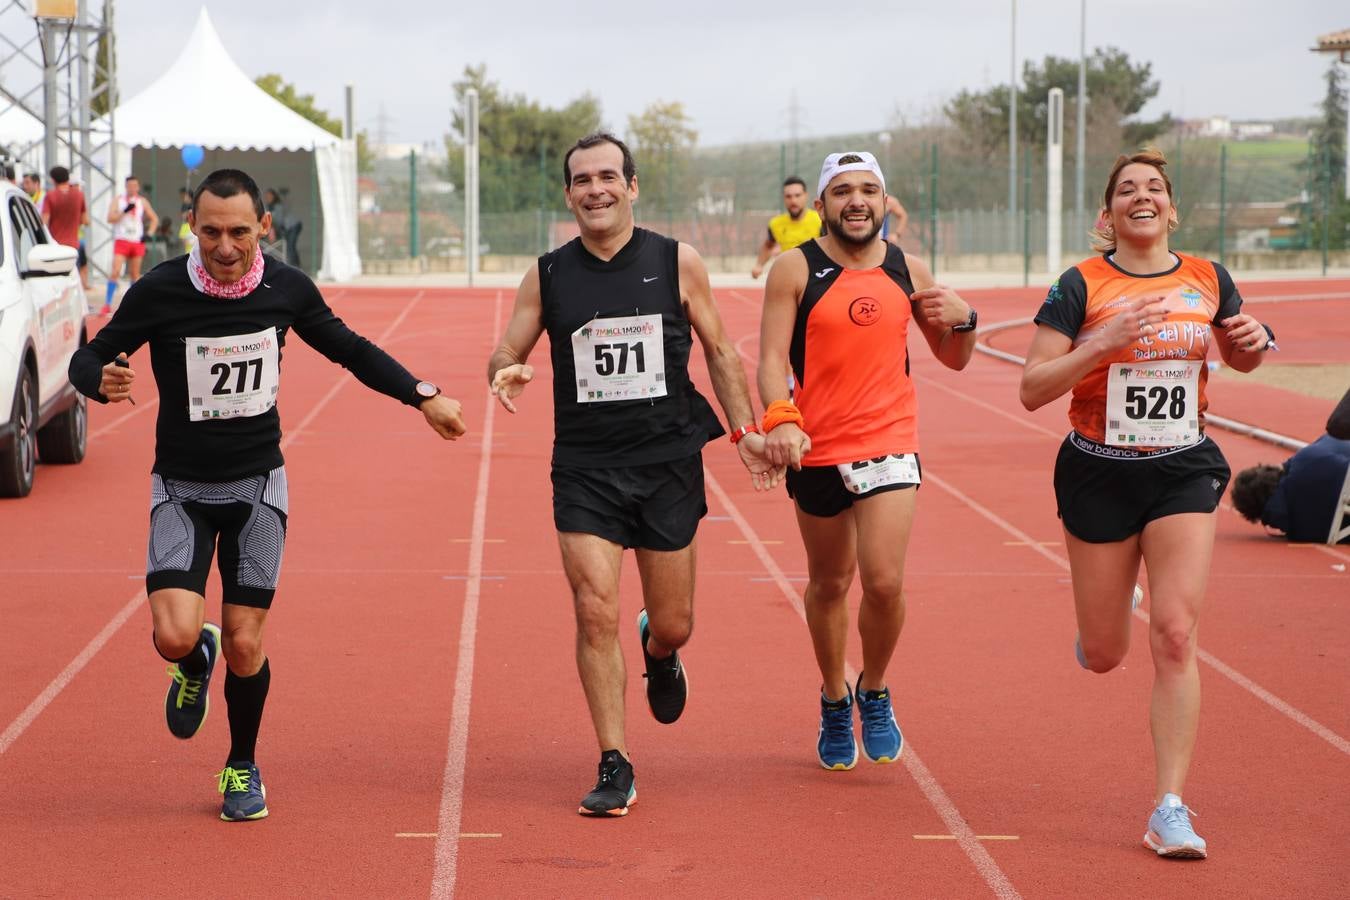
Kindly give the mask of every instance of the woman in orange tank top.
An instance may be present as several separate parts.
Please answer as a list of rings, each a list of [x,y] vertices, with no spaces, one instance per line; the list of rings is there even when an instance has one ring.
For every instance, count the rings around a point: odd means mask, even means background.
[[[1207,844],[1194,831],[1181,797],[1196,738],[1200,701],[1195,632],[1205,595],[1215,533],[1215,511],[1229,476],[1227,462],[1204,430],[1206,355],[1212,342],[1227,366],[1243,372],[1254,370],[1274,341],[1269,329],[1241,310],[1241,297],[1223,266],[1169,250],[1169,235],[1178,222],[1163,156],[1154,150],[1118,157],[1108,180],[1093,246],[1103,253],[1066,271],[1052,287],[1035,320],[1038,327],[1027,355],[1020,391],[1022,403],[1031,411],[1072,391],[1069,417],[1073,429],[1061,448],[1055,470],[1055,488],[1070,563],[1079,636],[1076,652],[1080,666],[1102,674],[1121,663],[1131,643],[1132,613],[1144,594],[1136,582],[1142,560],[1149,572],[1149,641],[1154,666],[1151,717],[1156,773],[1156,796],[1143,843],[1162,857],[1204,858]]]

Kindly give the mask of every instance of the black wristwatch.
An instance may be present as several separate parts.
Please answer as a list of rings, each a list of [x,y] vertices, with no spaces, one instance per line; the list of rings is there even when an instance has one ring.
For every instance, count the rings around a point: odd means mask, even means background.
[[[415,387],[416,406],[419,405],[424,401],[438,396],[441,392],[439,388],[432,383],[424,381],[419,381]]]
[[[973,306],[970,310],[969,317],[965,323],[952,326],[953,332],[963,333],[975,330],[977,322],[977,313]]]

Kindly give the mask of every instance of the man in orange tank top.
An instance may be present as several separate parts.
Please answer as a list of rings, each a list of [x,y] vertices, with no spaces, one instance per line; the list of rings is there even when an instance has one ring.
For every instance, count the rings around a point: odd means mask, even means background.
[[[804,606],[823,683],[817,757],[825,769],[850,770],[858,759],[852,721],[855,704],[862,723],[863,753],[875,763],[898,760],[903,744],[885,675],[904,622],[903,569],[920,479],[915,400],[906,347],[909,324],[914,321],[936,358],[952,369],[964,369],[974,348],[976,312],[950,288],[937,284],[922,261],[877,238],[886,207],[884,176],[871,153],[831,153],[823,164],[815,204],[826,226],[826,235],[783,254],[768,275],[763,312],[758,386],[765,406],[766,453],[773,464],[790,466],[787,478],[807,556],[809,577]],[[847,596],[856,570],[864,589],[858,617],[864,665],[854,686],[846,676]],[[798,387],[793,406],[786,388],[789,365]]]

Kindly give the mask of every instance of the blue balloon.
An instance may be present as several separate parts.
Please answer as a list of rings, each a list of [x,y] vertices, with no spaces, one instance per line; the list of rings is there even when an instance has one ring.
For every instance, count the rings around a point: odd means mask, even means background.
[[[195,169],[200,166],[204,158],[204,150],[202,146],[194,144],[183,145],[181,152],[181,158],[186,168],[191,169]]]

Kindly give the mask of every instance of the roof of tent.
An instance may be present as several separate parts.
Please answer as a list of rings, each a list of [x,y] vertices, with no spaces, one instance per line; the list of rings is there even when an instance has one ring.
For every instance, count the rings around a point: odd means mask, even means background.
[[[126,146],[169,147],[197,144],[209,149],[306,150],[338,144],[341,139],[299,115],[258,87],[238,66],[224,48],[204,7],[193,31],[176,60],[154,83],[116,108],[115,126],[117,142]],[[215,98],[225,98],[224,105],[209,101]]]
[[[43,122],[17,105],[10,105],[0,108],[0,141],[42,142],[46,133]]]

